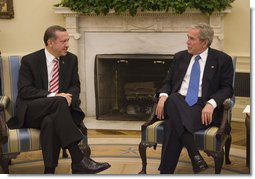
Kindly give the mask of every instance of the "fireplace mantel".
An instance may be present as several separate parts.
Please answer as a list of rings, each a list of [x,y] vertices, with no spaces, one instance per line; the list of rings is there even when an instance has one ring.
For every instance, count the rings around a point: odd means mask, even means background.
[[[220,49],[223,49],[224,35],[224,16],[231,12],[230,9],[220,12],[216,12],[211,15],[202,14],[199,10],[191,9],[187,10],[182,14],[175,14],[171,12],[138,12],[135,17],[130,16],[128,13],[120,15],[116,15],[113,11],[106,15],[98,15],[94,14],[90,15],[86,15],[72,11],[68,8],[64,7],[55,7],[55,14],[62,14],[65,18],[65,25],[69,32],[71,37],[78,41],[81,37],[81,33],[86,32],[175,32],[179,33],[182,32],[186,32],[188,27],[193,24],[200,22],[204,22],[209,24],[214,29],[215,35],[213,47]]]
[[[130,53],[144,53],[165,54],[174,53],[180,50],[186,49],[186,33],[189,27],[193,24],[201,22],[208,23],[215,31],[212,47],[218,49],[223,50],[224,44],[224,16],[231,12],[228,10],[221,12],[216,12],[209,16],[201,13],[200,11],[191,9],[186,11],[182,14],[176,14],[169,12],[138,12],[136,16],[133,17],[128,14],[117,15],[112,12],[105,16],[103,15],[86,15],[74,12],[68,8],[62,7],[55,7],[54,10],[56,14],[64,15],[65,21],[65,26],[68,31],[71,38],[69,42],[70,47],[69,50],[78,56],[79,62],[79,72],[81,84],[81,95],[82,107],[88,117],[94,117],[96,113],[94,78],[94,69],[95,57],[97,54]]]

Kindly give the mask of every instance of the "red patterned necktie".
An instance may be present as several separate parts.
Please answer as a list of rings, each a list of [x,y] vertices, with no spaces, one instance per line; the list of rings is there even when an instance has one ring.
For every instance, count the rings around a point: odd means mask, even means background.
[[[57,93],[59,90],[59,61],[56,57],[53,61],[54,61],[54,66],[52,72],[52,78],[50,82],[50,84],[49,91],[53,93]]]

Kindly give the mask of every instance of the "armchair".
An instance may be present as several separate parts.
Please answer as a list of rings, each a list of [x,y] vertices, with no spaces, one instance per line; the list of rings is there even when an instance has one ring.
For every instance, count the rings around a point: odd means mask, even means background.
[[[13,56],[3,57],[0,56],[0,66],[1,78],[2,96],[0,96],[0,164],[2,168],[4,173],[9,173],[9,166],[11,163],[11,159],[15,158],[21,152],[33,151],[37,150],[41,150],[40,142],[39,138],[40,134],[40,130],[36,129],[29,128],[13,129],[9,129],[6,123],[15,113],[15,102],[17,95],[18,91],[17,84],[19,72],[20,62],[21,57],[17,56]],[[79,145],[85,155],[90,156],[90,149],[87,142],[87,129],[83,123],[79,127],[81,131],[84,135],[84,139],[80,143]],[[63,149],[63,156],[64,158],[68,157],[66,150],[67,149]]]
[[[213,126],[206,129],[200,130],[195,132],[194,136],[196,144],[199,150],[203,150],[207,155],[213,157],[215,165],[215,173],[217,174],[221,173],[222,165],[223,167],[224,155],[225,155],[225,164],[231,164],[229,157],[229,153],[232,139],[231,136],[231,118],[232,110],[235,101],[234,97],[225,100],[223,105],[224,109],[223,115],[220,126]],[[141,141],[139,145],[139,151],[142,162],[142,169],[138,174],[146,174],[147,159],[146,155],[146,151],[148,147],[153,147],[155,151],[157,144],[162,144],[163,140],[164,127],[163,126],[164,121],[158,119],[155,115],[155,111],[157,103],[156,97],[155,100],[154,109],[147,122],[144,123],[141,127]],[[232,57],[234,70],[235,72],[236,61],[236,57]],[[233,85],[234,87],[235,74],[233,77]],[[225,147],[225,152],[223,151]]]

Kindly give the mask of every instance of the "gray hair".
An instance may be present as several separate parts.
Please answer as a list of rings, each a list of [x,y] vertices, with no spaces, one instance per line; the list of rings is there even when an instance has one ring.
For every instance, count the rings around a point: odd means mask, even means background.
[[[198,29],[200,30],[199,37],[200,40],[208,40],[208,47],[212,44],[214,35],[214,31],[213,31],[212,27],[211,27],[207,24],[204,23],[201,23],[191,26],[191,28]]]

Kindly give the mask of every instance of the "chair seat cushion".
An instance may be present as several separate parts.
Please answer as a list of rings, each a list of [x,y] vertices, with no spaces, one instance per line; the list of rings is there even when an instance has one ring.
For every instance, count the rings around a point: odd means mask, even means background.
[[[220,152],[228,137],[227,135],[217,136],[218,127],[212,126],[213,127],[208,127],[210,128],[197,131],[194,133],[194,137],[196,142],[197,147],[202,150],[213,152]]]
[[[41,149],[39,137],[40,135],[40,130],[29,128],[23,128],[21,129],[10,129],[9,132],[8,142],[7,143],[3,145],[3,154],[9,153],[22,152],[37,150]]]
[[[214,152],[218,152],[222,150],[223,145],[226,141],[228,136],[225,135],[220,137],[216,135],[219,128],[214,126],[207,129],[200,130],[194,133],[194,137],[197,147],[201,150],[209,151]],[[142,140],[147,143],[153,143],[162,144],[163,140],[164,126],[164,121],[158,121],[148,126],[142,133]]]
[[[144,134],[142,134],[142,140],[144,140],[149,143],[157,143],[162,144],[163,140],[163,130],[164,128],[163,123],[164,121],[158,121],[154,123],[153,124],[148,126],[144,132]]]

